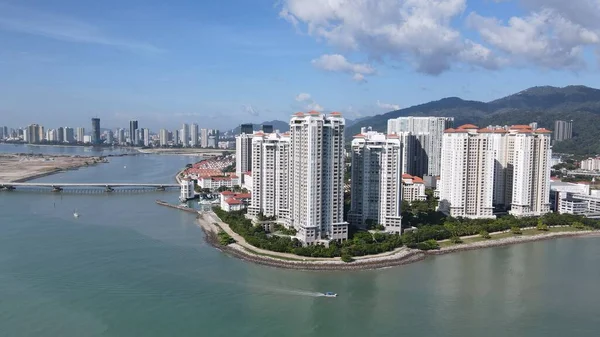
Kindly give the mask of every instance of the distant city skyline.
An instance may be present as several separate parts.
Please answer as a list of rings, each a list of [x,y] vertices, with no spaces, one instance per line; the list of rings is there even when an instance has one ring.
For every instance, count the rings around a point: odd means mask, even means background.
[[[165,4],[107,0],[90,6],[84,2],[57,0],[49,2],[24,0],[0,3],[0,74],[0,114],[5,125],[24,126],[31,124],[87,126],[91,117],[99,117],[109,129],[125,125],[132,119],[143,121],[144,126],[154,130],[164,127],[172,129],[183,123],[198,123],[200,128],[228,129],[239,123],[289,119],[290,111],[340,111],[349,120],[453,96],[471,100],[489,101],[534,86],[579,84],[600,87],[598,53],[600,42],[600,13],[589,0],[557,1],[476,1],[460,0],[430,3],[426,1],[384,1],[328,2],[320,0],[274,0],[203,2],[176,0]]]

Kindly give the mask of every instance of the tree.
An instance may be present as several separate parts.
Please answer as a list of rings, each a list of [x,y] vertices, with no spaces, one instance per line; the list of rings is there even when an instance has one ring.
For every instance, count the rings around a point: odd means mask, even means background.
[[[578,229],[585,229],[585,225],[582,223],[578,221],[571,223],[571,225],[572,227]]]
[[[489,233],[486,231],[484,230],[479,233],[479,235],[484,239],[490,239],[491,237]]]
[[[547,225],[540,221],[537,225],[536,228],[539,231],[548,231],[549,229]]]
[[[220,192],[228,191],[232,190],[230,188],[225,186],[222,186],[218,188],[217,191]]]
[[[463,241],[460,237],[456,236],[454,236],[450,238],[450,241],[455,244],[459,244],[463,243]]]
[[[512,234],[517,235],[521,235],[522,233],[521,229],[519,227],[515,226],[511,227],[511,230]]]
[[[353,257],[351,257],[353,256],[347,253],[341,255],[341,259],[343,262],[350,263],[354,261]]]
[[[417,248],[421,250],[436,250],[440,248],[440,247],[437,241],[432,239],[425,241],[418,244],[417,243]]]

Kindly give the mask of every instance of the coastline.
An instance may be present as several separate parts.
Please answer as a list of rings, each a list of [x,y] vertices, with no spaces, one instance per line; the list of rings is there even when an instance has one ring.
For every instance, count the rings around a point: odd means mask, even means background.
[[[424,251],[402,247],[390,252],[375,255],[354,257],[355,261],[348,263],[342,262],[340,258],[313,258],[284,253],[268,252],[250,245],[248,243],[239,241],[240,236],[232,232],[228,225],[220,221],[216,222],[218,218],[206,219],[205,217],[209,213],[199,213],[197,220],[199,226],[205,233],[207,242],[219,250],[240,259],[257,264],[286,269],[322,271],[349,270],[363,270],[389,268],[418,262],[430,256],[444,255],[464,251],[506,246],[517,244],[541,241],[566,237],[600,236],[600,231],[590,230],[567,232],[542,233],[533,235],[509,237],[456,245],[451,247],[445,247],[438,250]],[[237,241],[227,246],[222,246],[218,240],[217,233],[221,230],[225,231]]]
[[[223,149],[213,149],[191,148],[149,148],[147,149],[137,149],[138,152],[146,154],[171,155],[178,155],[200,157],[212,157],[221,156],[225,150]]]
[[[108,159],[98,156],[78,156],[60,155],[38,154],[33,156],[25,154],[6,154],[2,153],[0,156],[0,181],[18,183],[25,182],[67,171],[74,170],[108,162]],[[34,158],[29,160],[21,161],[22,158]]]

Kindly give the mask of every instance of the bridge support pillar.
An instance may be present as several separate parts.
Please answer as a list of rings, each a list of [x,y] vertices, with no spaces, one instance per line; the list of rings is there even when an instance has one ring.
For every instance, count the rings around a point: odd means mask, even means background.
[[[59,186],[52,186],[52,192],[61,192],[63,189]]]
[[[156,188],[158,189],[156,190],[160,191],[164,191],[167,189],[163,186],[160,186]]]
[[[106,186],[105,191],[105,192],[109,193],[114,191],[114,189],[110,186]]]

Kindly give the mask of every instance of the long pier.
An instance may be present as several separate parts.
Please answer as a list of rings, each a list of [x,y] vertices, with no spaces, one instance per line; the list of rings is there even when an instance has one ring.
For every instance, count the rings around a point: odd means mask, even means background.
[[[10,191],[22,188],[57,192],[61,192],[67,190],[77,192],[75,191],[102,192],[111,192],[122,191],[129,192],[134,191],[138,192],[143,191],[164,191],[168,189],[176,189],[180,188],[180,184],[167,184],[145,183],[63,183],[28,183],[6,182],[0,182],[0,190],[6,190]]]

